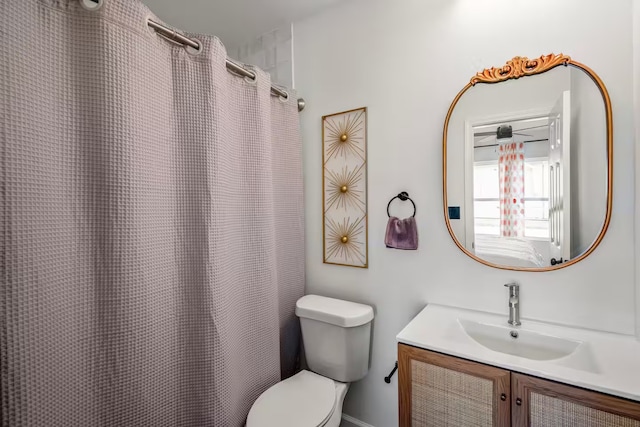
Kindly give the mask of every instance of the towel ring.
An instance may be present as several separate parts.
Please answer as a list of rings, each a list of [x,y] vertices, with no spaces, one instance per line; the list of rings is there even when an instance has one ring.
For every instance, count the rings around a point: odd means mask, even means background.
[[[414,210],[412,217],[415,217],[416,211],[417,211],[416,206],[413,200],[410,198],[408,193],[403,191],[396,196],[392,198],[389,202],[387,206],[387,211],[388,217],[391,217],[389,210],[391,203],[397,198],[403,201],[409,200],[412,203]]]

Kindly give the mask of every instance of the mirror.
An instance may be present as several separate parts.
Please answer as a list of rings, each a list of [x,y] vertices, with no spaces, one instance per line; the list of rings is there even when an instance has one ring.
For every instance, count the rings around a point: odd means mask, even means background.
[[[544,271],[562,268],[582,260],[592,252],[604,236],[610,220],[612,200],[612,122],[610,99],[603,83],[593,71],[565,55],[549,54],[533,60],[516,56],[502,67],[486,69],[476,74],[454,99],[445,120],[443,143],[444,201],[445,218],[450,234],[460,249],[472,258],[489,266],[511,270]]]

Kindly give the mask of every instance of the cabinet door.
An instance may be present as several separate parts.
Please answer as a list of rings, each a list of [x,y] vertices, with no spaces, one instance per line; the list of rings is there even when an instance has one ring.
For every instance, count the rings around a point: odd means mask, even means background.
[[[399,344],[398,350],[399,370],[399,403],[400,427],[505,427],[510,425],[510,372],[505,370],[405,345]]]
[[[512,404],[513,426],[519,427],[640,427],[640,403],[634,402],[611,396],[521,374],[512,373],[511,381],[512,387]]]

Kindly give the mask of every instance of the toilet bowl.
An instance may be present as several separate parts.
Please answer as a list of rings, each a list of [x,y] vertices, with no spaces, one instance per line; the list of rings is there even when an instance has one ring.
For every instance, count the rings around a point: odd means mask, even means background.
[[[280,382],[267,390],[256,400],[249,413],[247,420],[246,427],[339,427],[341,420],[343,402],[349,387],[349,383],[343,383],[326,378],[307,370],[303,370],[292,377]]]
[[[304,370],[291,377],[276,384],[260,395],[253,405],[247,418],[246,427],[339,427],[341,420],[343,402],[351,382],[361,380],[367,373],[369,368],[370,328],[373,317],[373,310],[370,306],[336,299],[307,294],[296,302],[296,314],[300,319],[306,359],[310,370]]]

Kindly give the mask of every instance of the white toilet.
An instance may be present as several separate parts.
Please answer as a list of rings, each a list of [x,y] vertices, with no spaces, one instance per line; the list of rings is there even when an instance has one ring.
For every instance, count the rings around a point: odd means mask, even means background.
[[[246,427],[338,427],[341,421],[342,407],[350,383],[361,379],[367,374],[369,367],[370,332],[373,310],[370,306],[316,295],[306,295],[296,302],[296,314],[300,319],[306,359],[310,370],[305,370],[273,386],[260,395],[249,412]]]

